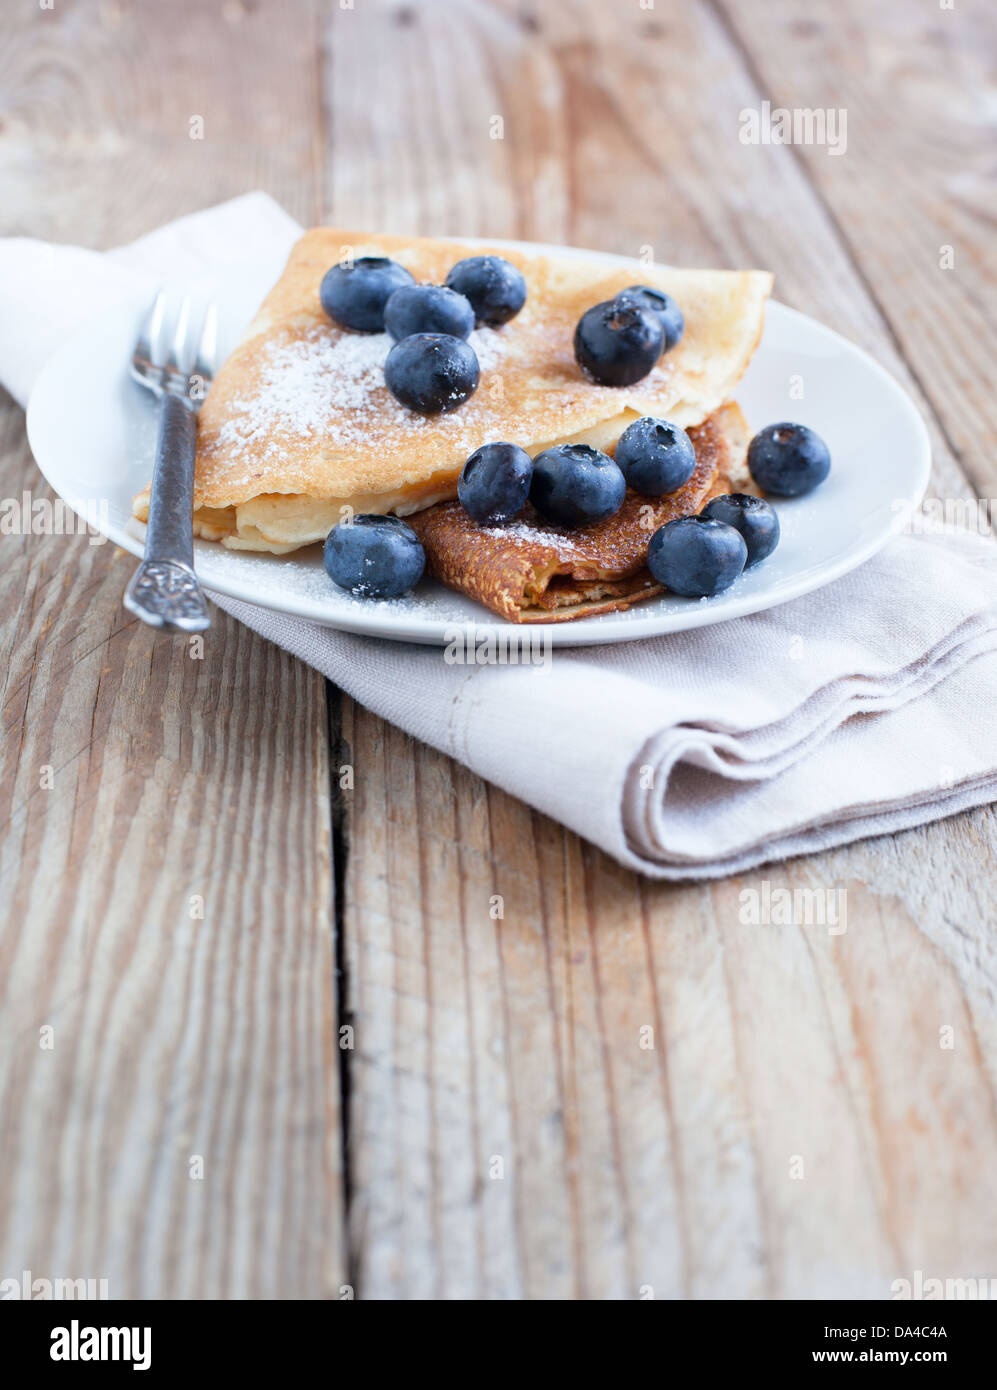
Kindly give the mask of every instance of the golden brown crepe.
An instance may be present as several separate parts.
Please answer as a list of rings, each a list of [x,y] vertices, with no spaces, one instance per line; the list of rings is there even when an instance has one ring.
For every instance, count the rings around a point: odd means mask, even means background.
[[[530,508],[511,525],[489,527],[477,525],[457,501],[444,502],[408,518],[425,549],[428,571],[449,586],[481,602],[504,618],[517,623],[558,622],[629,607],[664,592],[645,567],[648,542],[656,529],[668,521],[700,511],[709,497],[747,488],[744,459],[749,435],[746,422],[737,405],[728,404],[688,431],[696,452],[695,471],[684,486],[662,498],[648,498],[628,489],[622,508],[613,516],[594,525],[573,530],[549,526]]]
[[[200,413],[195,486],[195,535],[235,548],[285,552],[315,542],[351,512],[410,514],[456,494],[456,479],[467,456],[483,443],[506,439],[535,454],[554,443],[572,440],[611,450],[623,429],[642,414],[654,414],[686,427],[700,423],[730,397],[759,339],[771,278],[768,273],[612,266],[583,258],[320,228],[305,233],[243,339],[219,372]],[[519,265],[527,280],[528,297],[521,314],[499,329],[478,328],[470,337],[481,366],[480,386],[468,402],[450,414],[423,417],[398,404],[384,385],[382,365],[392,342],[387,336],[343,332],[328,319],[318,300],[324,271],[347,256],[386,254],[408,267],[417,280],[441,283],[455,261],[491,249]],[[583,310],[638,280],[673,294],[685,313],[684,339],[641,381],[625,389],[595,385],[584,378],[573,358],[573,330]],[[148,515],[148,489],[135,500],[134,513],[143,521]]]

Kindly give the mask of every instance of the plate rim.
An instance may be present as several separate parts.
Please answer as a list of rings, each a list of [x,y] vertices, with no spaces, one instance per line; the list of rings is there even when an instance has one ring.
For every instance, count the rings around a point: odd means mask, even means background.
[[[209,596],[217,595],[339,631],[423,645],[441,646],[452,640],[455,629],[479,633],[530,634],[530,641],[564,647],[604,645],[662,636],[729,621],[787,603],[834,582],[867,561],[902,531],[909,512],[897,507],[887,527],[838,559],[793,584],[792,592],[755,593],[732,599],[719,594],[717,607],[709,598],[669,612],[661,609],[613,625],[611,613],[571,621],[518,624],[482,610],[483,617],[446,622],[435,616],[422,619],[409,608],[404,616],[359,607],[355,617],[348,611],[331,615],[312,611],[309,599],[295,610],[257,593],[249,594],[239,580],[226,585],[203,581]],[[911,466],[912,488],[907,498],[911,511],[921,504],[930,480],[932,457],[930,437],[922,414],[904,386],[866,350],[816,318],[773,298],[765,307],[820,330],[857,357],[886,388],[913,423],[918,453]],[[43,382],[57,374],[62,357],[73,355],[83,337],[92,338],[96,314],[77,329],[46,362],[33,385],[26,411],[26,432],[36,466],[53,490],[78,516],[84,514],[71,498],[65,497],[42,465],[35,447]],[[526,251],[585,257],[641,269],[639,260],[613,252],[503,238],[447,237],[467,246],[486,245]],[[137,558],[142,558],[143,537],[111,522],[102,534]],[[135,311],[131,296],[124,296],[109,307],[111,311]],[[758,350],[764,342],[764,327]]]

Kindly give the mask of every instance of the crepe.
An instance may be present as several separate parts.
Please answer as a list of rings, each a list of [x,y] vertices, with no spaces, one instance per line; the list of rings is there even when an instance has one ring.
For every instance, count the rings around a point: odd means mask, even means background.
[[[428,571],[445,584],[485,604],[504,619],[518,623],[559,622],[629,607],[664,592],[645,567],[647,547],[653,533],[668,521],[700,511],[711,496],[750,489],[745,462],[749,428],[738,406],[728,404],[688,431],[696,453],[695,471],[683,487],[661,498],[648,498],[628,489],[623,505],[614,516],[588,527],[571,530],[549,526],[530,508],[511,525],[489,527],[476,524],[458,502],[445,502],[408,518],[425,549]]]
[[[456,495],[456,480],[466,457],[482,444],[500,439],[519,444],[534,455],[552,444],[571,440],[610,450],[628,423],[646,413],[686,426],[699,424],[733,393],[760,336],[771,277],[768,273],[613,266],[576,255],[537,253],[321,228],[307,232],[292,250],[286,269],[216,379],[200,411],[195,483],[194,534],[234,548],[286,552],[322,539],[337,522],[363,512],[409,514]],[[385,254],[405,265],[419,281],[441,283],[456,260],[490,250],[517,264],[527,280],[528,297],[522,312],[500,329],[478,328],[470,337],[481,367],[480,387],[464,405],[450,414],[422,417],[394,400],[383,381],[383,363],[392,343],[388,335],[347,333],[329,321],[318,300],[324,271],[347,256]],[[585,380],[573,357],[573,329],[584,310],[639,280],[674,295],[686,318],[685,336],[642,381],[628,387],[603,387]],[[147,520],[148,488],[134,501],[135,516]]]

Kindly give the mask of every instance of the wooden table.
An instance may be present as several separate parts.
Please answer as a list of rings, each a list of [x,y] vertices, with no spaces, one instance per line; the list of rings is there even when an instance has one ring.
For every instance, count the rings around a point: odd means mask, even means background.
[[[107,1277],[113,1296],[316,1298],[550,1298],[887,1296],[896,1277],[997,1276],[997,877],[992,809],[712,884],[658,886],[631,875],[571,834],[354,705],[316,674],[219,613],[202,659],[134,622],[120,606],[132,559],[81,538],[2,536],[4,678],[0,1117],[0,1276]],[[985,82],[994,44],[986,0],[939,5],[839,0],[832,15],[792,0],[355,1],[355,5],[59,0],[54,10],[7,6],[0,45],[0,214],[6,231],[106,248],[199,207],[260,186],[306,223],[553,240],[680,263],[772,267],[779,297],[860,342],[913,393],[931,427],[940,496],[994,495],[997,336],[985,254],[993,235]],[[739,892],[767,879],[773,887],[847,887],[848,931],[739,924]],[[772,107],[845,109],[848,148],[741,143],[741,111]],[[23,413],[8,401],[0,412],[1,495],[46,494],[25,442]]]

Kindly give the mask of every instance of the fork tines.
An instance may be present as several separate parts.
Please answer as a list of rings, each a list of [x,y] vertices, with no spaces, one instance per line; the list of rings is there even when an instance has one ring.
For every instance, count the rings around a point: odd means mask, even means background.
[[[215,372],[217,348],[217,309],[213,303],[208,305],[197,338],[191,331],[192,302],[189,296],[184,296],[179,307],[172,336],[164,357],[161,340],[168,316],[169,300],[165,291],[159,290],[147,322],[138,337],[132,359],[132,373],[143,384],[155,390],[167,390],[172,393],[188,395],[195,401],[201,400]]]

